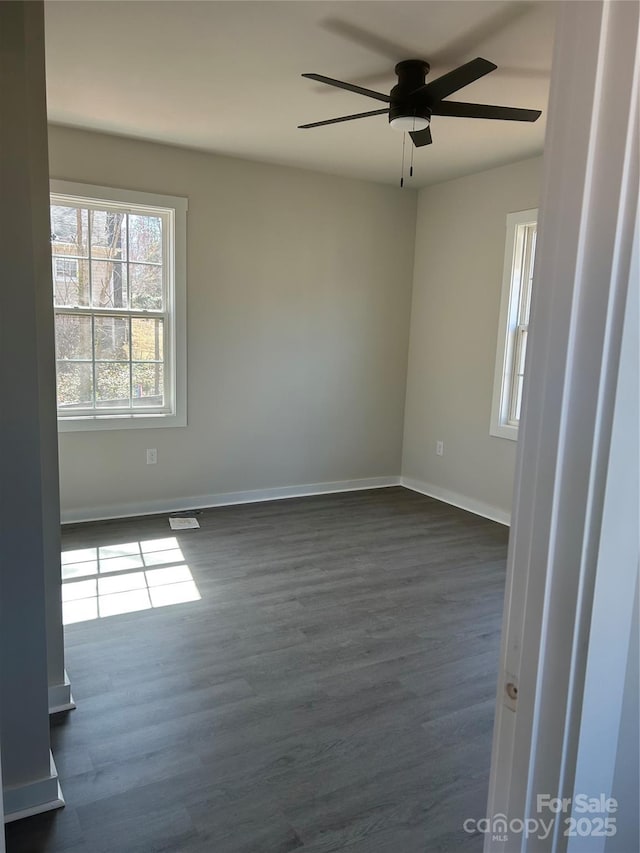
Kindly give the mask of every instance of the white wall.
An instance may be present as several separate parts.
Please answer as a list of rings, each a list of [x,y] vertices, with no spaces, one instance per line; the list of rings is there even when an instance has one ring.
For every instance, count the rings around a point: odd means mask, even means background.
[[[512,495],[516,441],[489,436],[489,428],[505,241],[506,213],[537,207],[542,158],[534,158],[426,188],[419,192],[402,472],[404,480],[430,493],[504,521],[509,517]],[[436,456],[436,441],[444,440],[445,456]]]
[[[188,428],[60,434],[61,497],[64,519],[141,511],[159,501],[257,489],[396,475],[400,471],[415,224],[415,192],[54,126],[50,128],[50,165],[51,177],[188,197]],[[158,465],[145,465],[147,447],[158,448]]]

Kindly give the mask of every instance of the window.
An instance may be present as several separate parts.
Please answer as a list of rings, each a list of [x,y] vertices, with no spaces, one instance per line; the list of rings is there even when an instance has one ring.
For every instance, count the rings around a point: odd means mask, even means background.
[[[521,405],[535,254],[537,227],[537,210],[533,209],[507,215],[507,233],[503,279],[490,432],[494,436],[517,439]]]
[[[58,421],[60,430],[77,430],[186,425],[185,256],[187,199],[51,181],[51,234],[53,292],[55,321]]]

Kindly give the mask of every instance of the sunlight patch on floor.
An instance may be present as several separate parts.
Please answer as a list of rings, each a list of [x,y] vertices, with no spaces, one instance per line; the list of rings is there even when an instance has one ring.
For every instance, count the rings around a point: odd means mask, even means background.
[[[65,551],[61,554],[62,578],[63,621],[65,625],[116,615],[200,600],[201,596],[175,537]]]

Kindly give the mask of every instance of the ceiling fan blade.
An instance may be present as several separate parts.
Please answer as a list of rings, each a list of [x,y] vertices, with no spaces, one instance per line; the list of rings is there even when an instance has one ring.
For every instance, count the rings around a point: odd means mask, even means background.
[[[482,58],[477,58],[430,82],[413,91],[412,96],[428,96],[428,100],[434,103],[443,99],[485,75],[497,69],[497,65]]]
[[[396,63],[408,56],[419,55],[420,51],[416,54],[416,50],[394,42],[387,38],[343,19],[335,18],[328,18],[319,23],[323,28],[333,33],[343,37],[362,47],[387,58]]]
[[[425,49],[424,45],[418,46],[417,42],[412,45],[398,43],[346,20],[338,18],[327,18],[318,24],[327,31],[396,63],[406,57],[412,56],[428,58],[431,68],[431,76],[435,77],[436,70],[453,67],[466,56],[471,55],[489,40],[504,31],[511,32],[514,27],[522,26],[523,20],[533,13],[539,14],[542,5],[532,0],[500,3],[501,8],[489,17],[483,15],[480,20],[450,40],[439,49]],[[497,70],[501,76],[546,79],[550,78],[550,68],[522,68],[501,65]],[[394,73],[387,71],[359,76],[358,83],[365,86],[391,83]]]
[[[429,144],[432,144],[432,137],[430,127],[428,127],[423,130],[419,131],[410,131],[409,134],[413,142],[416,147],[422,147]]]
[[[388,103],[390,102],[390,96],[368,89],[321,75],[312,73],[301,74],[303,77],[314,80],[343,89]]]
[[[519,0],[519,2],[510,2],[499,4],[500,8],[494,13],[488,16],[484,16],[469,28],[459,32],[438,50],[429,52],[429,58],[432,66],[450,66],[454,65],[466,56],[472,54],[488,40],[495,38],[498,33],[507,32],[524,17],[530,15],[537,6],[535,0]]]
[[[492,105],[442,101],[434,105],[431,113],[435,115],[470,118],[493,119],[534,122],[542,115],[540,110],[525,109]]]
[[[298,126],[298,129],[304,129],[322,126],[351,120],[361,118],[385,114],[388,114],[389,110],[387,109],[382,109],[335,118]]]

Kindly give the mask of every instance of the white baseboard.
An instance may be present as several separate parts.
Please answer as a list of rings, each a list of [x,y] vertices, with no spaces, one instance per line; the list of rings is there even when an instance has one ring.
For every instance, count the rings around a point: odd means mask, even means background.
[[[400,484],[406,488],[449,504],[504,525],[509,526],[511,518],[510,513],[491,505],[440,487],[432,484],[401,476]]]
[[[40,779],[28,784],[14,787],[7,787],[3,788],[4,804],[4,822],[7,823],[63,807],[65,802],[58,779],[57,771],[53,757],[50,752],[50,775],[44,779]]]
[[[204,495],[121,504],[63,510],[61,523],[66,524],[158,514],[180,511],[285,499],[324,494],[390,487],[400,485],[412,490],[505,525],[510,525],[510,513],[486,503],[432,484],[405,477],[395,476],[386,476],[349,480]]]
[[[290,498],[388,487],[400,485],[400,476],[385,476],[350,480],[224,493],[110,505],[105,505],[92,508],[82,508],[63,510],[61,514],[61,520],[63,524],[112,519],[167,513],[192,509],[203,509],[221,506],[286,499]]]
[[[71,694],[71,685],[66,670],[64,672],[64,682],[60,684],[49,685],[48,693],[49,715],[75,709],[76,705]]]

